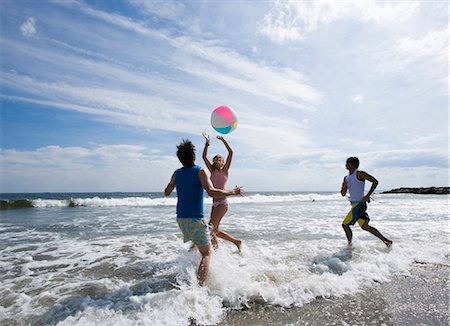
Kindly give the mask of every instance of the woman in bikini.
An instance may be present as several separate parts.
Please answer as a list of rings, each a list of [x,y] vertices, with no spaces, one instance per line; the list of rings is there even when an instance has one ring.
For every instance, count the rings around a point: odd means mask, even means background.
[[[227,161],[224,164],[224,158],[219,154],[213,157],[212,165],[209,161],[207,157],[208,148],[210,144],[210,138],[208,134],[203,133],[206,142],[203,153],[203,159],[211,175],[210,179],[214,187],[220,189],[225,189],[225,186],[228,179],[228,174],[231,163],[233,152],[231,148],[223,136],[217,136],[217,138],[223,142],[228,152]],[[218,237],[231,242],[235,244],[240,252],[241,251],[242,241],[233,237],[219,228],[221,221],[228,209],[228,202],[226,197],[221,198],[213,198],[213,204],[211,212],[211,217],[209,223],[211,230],[211,235],[213,247],[217,250],[218,246],[217,236]]]

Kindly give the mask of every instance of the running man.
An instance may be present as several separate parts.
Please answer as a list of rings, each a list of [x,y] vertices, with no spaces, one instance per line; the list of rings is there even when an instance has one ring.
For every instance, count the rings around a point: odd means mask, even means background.
[[[176,187],[177,193],[177,222],[184,236],[184,242],[192,241],[194,247],[197,247],[202,257],[197,274],[200,286],[203,286],[208,274],[211,256],[210,245],[210,237],[208,225],[203,213],[203,190],[206,190],[209,196],[222,198],[233,195],[242,195],[244,190],[240,187],[236,187],[232,190],[224,190],[214,188],[205,170],[199,166],[195,165],[195,146],[188,140],[183,140],[177,147],[177,156],[183,166],[174,172],[169,183],[164,192],[165,196],[169,196]]]
[[[364,230],[369,232],[379,238],[386,246],[390,247],[393,242],[385,237],[375,228],[369,225],[370,220],[368,214],[366,213],[367,203],[370,203],[370,197],[375,190],[379,182],[374,177],[363,171],[357,170],[359,166],[359,159],[356,157],[349,157],[346,162],[346,167],[349,171],[349,175],[345,177],[342,184],[341,193],[342,196],[346,196],[348,190],[350,194],[350,200],[352,207],[350,211],[347,215],[342,224],[343,227],[348,240],[349,246],[352,242],[352,231],[349,225],[354,225],[358,221],[359,226]],[[365,180],[369,180],[372,184],[368,193],[364,195]]]

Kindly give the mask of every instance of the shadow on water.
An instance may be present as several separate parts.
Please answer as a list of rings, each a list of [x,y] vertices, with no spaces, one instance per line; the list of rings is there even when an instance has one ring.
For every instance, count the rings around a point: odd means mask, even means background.
[[[353,256],[353,247],[347,247],[330,256],[325,256],[321,255],[317,256],[313,259],[313,263],[310,268],[311,272],[318,274],[331,273],[341,275],[351,269],[350,262]]]
[[[57,303],[47,312],[33,320],[31,325],[55,325],[60,322],[71,316],[75,316],[79,312],[83,311],[90,307],[101,309],[110,309],[115,311],[126,312],[140,309],[142,304],[138,303],[130,298],[134,296],[144,296],[150,293],[158,293],[168,291],[177,288],[177,283],[176,274],[165,275],[164,278],[157,278],[150,280],[139,281],[131,286],[126,286],[112,292],[104,284],[97,282],[90,282],[81,287],[73,296],[62,300]]]

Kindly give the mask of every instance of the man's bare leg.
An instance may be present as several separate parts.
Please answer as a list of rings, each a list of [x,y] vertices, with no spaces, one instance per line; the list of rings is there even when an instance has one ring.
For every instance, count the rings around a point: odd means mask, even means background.
[[[367,221],[365,221],[363,225],[361,227],[362,229],[367,231],[374,235],[384,242],[386,246],[390,247],[391,246],[393,242],[390,240],[386,238],[375,228],[369,225]]]
[[[352,233],[351,229],[349,225],[346,225],[342,224],[342,226],[345,232],[346,236],[348,240],[348,241],[349,246],[352,242]]]
[[[200,286],[203,286],[206,279],[208,275],[209,267],[211,258],[210,245],[208,245],[210,244],[202,246],[198,246],[198,249],[202,257],[199,267],[198,271],[197,276],[199,283]]]

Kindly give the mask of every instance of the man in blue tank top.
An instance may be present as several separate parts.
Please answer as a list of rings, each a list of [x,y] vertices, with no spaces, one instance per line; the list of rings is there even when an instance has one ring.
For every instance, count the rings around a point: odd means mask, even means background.
[[[214,188],[204,169],[199,166],[195,165],[195,146],[188,140],[183,140],[177,147],[177,155],[183,167],[174,172],[169,183],[164,191],[165,196],[169,196],[176,187],[177,193],[177,222],[184,236],[184,242],[192,241],[193,245],[197,247],[202,257],[197,274],[200,285],[203,285],[207,277],[208,273],[211,255],[210,246],[210,237],[208,224],[203,215],[203,199],[204,189],[212,197],[222,197],[236,195],[242,195],[244,190],[240,187],[236,187],[232,190],[223,190]]]
[[[366,213],[367,205],[370,201],[370,196],[375,190],[379,182],[371,175],[363,171],[358,171],[359,163],[359,159],[356,157],[349,157],[346,162],[346,167],[349,171],[349,175],[344,178],[341,189],[341,195],[346,196],[348,190],[350,194],[350,200],[352,207],[350,211],[347,215],[342,224],[348,240],[349,245],[352,243],[352,232],[350,226],[358,222],[361,228],[369,232],[377,237],[381,240],[388,246],[392,246],[392,241],[386,238],[375,228],[369,225],[370,220],[368,214]],[[366,179],[372,183],[369,193],[364,194],[364,187]]]

